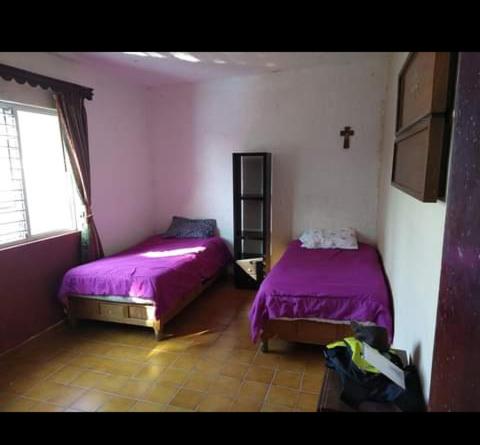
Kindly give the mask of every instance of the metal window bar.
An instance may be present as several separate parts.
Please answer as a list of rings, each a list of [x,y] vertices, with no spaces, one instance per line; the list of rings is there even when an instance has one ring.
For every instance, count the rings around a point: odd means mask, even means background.
[[[0,100],[0,111],[7,110],[6,112],[0,114],[0,167],[4,161],[15,161],[16,165],[20,167],[20,176],[15,179],[10,178],[15,187],[11,186],[8,190],[2,190],[1,181],[2,177],[0,171],[0,212],[9,208],[13,212],[12,204],[17,206],[14,210],[23,210],[25,218],[25,229],[20,238],[5,239],[0,228],[0,248],[21,242],[31,240],[40,239],[44,237],[62,233],[69,230],[64,230],[54,231],[33,236],[31,234],[28,207],[27,202],[27,194],[24,181],[21,146],[21,139],[18,124],[17,112],[20,110],[33,111],[44,114],[50,114],[57,115],[56,111],[49,108],[27,105]],[[71,216],[75,216],[72,220],[73,226],[72,230],[77,230],[82,224],[79,219],[79,215],[80,211],[83,207],[74,179],[70,164],[67,160],[64,151],[64,163],[71,187],[72,197],[70,205]],[[65,151],[65,144],[63,132],[60,125],[60,130],[62,134],[62,143]],[[13,192],[16,196],[11,196]]]
[[[11,107],[1,105],[0,110],[0,166],[2,173],[0,180],[0,243],[3,244],[28,238],[29,233],[28,216],[26,206],[25,190],[19,142],[19,137],[17,125],[16,111]]]

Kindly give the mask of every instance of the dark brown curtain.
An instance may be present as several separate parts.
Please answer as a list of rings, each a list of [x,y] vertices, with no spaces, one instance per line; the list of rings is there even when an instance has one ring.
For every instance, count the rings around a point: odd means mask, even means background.
[[[77,91],[68,91],[64,92],[58,92],[55,96],[56,104],[60,121],[65,138],[67,151],[72,167],[73,172],[79,193],[86,210],[86,224],[82,231],[81,242],[81,258],[82,262],[87,262],[95,260],[104,256],[104,252],[94,220],[92,211],[90,170],[88,136],[87,116],[84,104],[84,95]]]

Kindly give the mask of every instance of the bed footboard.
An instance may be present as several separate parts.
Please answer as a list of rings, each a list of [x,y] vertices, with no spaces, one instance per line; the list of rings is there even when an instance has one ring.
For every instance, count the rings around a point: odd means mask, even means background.
[[[87,319],[150,327],[153,329],[157,341],[164,339],[164,327],[166,322],[168,322],[212,284],[213,284],[222,273],[221,271],[196,289],[178,300],[176,306],[166,313],[162,315],[160,319],[155,318],[155,305],[149,302],[145,303],[134,302],[131,298],[123,297],[106,297],[89,295],[70,295],[68,298],[68,307],[66,310],[67,319],[69,324],[73,328],[77,326],[77,320],[82,319]]]
[[[69,325],[74,329],[78,324],[77,320],[86,319],[120,323],[141,326],[152,327],[155,332],[161,332],[161,323],[155,317],[155,308],[153,304],[145,304],[133,302],[129,299],[122,301],[118,298],[94,296],[71,295],[68,302],[67,317]]]
[[[340,340],[354,334],[349,324],[331,323],[309,320],[294,320],[276,319],[274,320],[268,320],[265,324],[261,337],[261,350],[265,353],[269,351],[268,342],[270,338],[277,337],[287,341],[323,345]]]

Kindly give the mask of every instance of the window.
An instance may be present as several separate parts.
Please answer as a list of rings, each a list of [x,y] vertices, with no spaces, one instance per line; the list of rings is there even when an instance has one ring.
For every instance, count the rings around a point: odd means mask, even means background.
[[[57,112],[53,109],[29,106],[0,101],[0,247],[40,238],[54,234],[77,229],[79,225],[79,213],[82,209],[71,172],[70,165],[64,149]]]

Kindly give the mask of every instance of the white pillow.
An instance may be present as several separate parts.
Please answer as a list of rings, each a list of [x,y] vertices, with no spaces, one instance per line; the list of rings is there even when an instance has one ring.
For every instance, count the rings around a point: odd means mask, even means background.
[[[322,245],[322,235],[321,230],[305,230],[298,239],[302,242],[302,247],[309,248],[309,249],[318,248]]]
[[[304,231],[299,239],[302,243],[302,247],[310,249],[330,249],[334,248],[341,249],[358,249],[358,243],[355,230],[350,228],[343,228],[339,229],[317,229]]]
[[[355,230],[350,228],[343,228],[339,229],[333,230],[322,229],[322,244],[323,248],[353,249],[358,249],[358,243]]]

